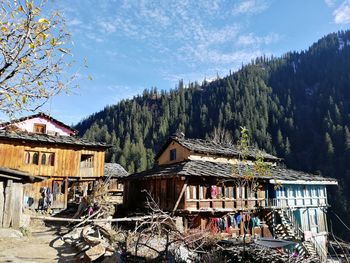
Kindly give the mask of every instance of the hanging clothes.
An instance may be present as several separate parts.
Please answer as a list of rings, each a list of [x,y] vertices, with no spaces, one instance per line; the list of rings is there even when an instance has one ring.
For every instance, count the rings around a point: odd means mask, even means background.
[[[226,233],[227,233],[231,232],[229,231],[230,225],[230,221],[229,216],[227,216],[225,217],[226,225]]]
[[[211,222],[210,226],[211,228],[211,232],[215,234],[216,233],[218,233],[218,228],[217,219],[215,218],[211,218]]]
[[[240,213],[236,213],[234,216],[237,226],[240,227],[241,219],[241,214]]]
[[[218,192],[217,191],[217,186],[216,185],[212,185],[211,188],[211,197],[212,199],[216,199],[217,197]]]

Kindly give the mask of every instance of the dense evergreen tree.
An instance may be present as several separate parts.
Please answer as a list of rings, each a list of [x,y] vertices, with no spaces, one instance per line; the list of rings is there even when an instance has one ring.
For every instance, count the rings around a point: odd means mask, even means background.
[[[270,58],[262,57],[223,78],[219,78],[211,82],[205,81],[200,85],[196,83],[189,83],[186,87],[181,80],[177,88],[169,91],[145,90],[143,94],[128,100],[124,100],[113,106],[106,107],[103,111],[96,113],[79,123],[76,127],[85,138],[107,142],[114,146],[107,152],[107,161],[117,161],[131,172],[140,171],[152,166],[154,154],[158,151],[169,135],[179,131],[184,132],[187,137],[208,138],[213,134],[215,128],[225,129],[235,141],[239,138],[239,126],[245,126],[250,131],[250,135],[255,145],[283,158],[289,167],[310,172],[320,171],[323,175],[337,177],[343,185],[336,194],[338,201],[333,207],[343,207],[343,212],[348,209],[350,197],[350,131],[350,31],[343,31],[325,36],[307,50],[300,52],[290,52],[279,58]]]

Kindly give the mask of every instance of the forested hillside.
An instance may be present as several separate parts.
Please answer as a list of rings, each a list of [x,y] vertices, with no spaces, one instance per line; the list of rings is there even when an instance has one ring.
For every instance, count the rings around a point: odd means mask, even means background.
[[[151,89],[130,100],[124,100],[113,106],[108,106],[102,111],[92,115],[76,125],[81,135],[90,139],[107,142],[113,145],[107,156],[107,161],[118,162],[131,172],[144,170],[152,165],[154,155],[170,134],[181,130],[188,137],[203,138],[210,137],[214,129],[219,127],[230,132],[236,140],[239,135],[239,126],[246,126],[250,132],[253,142],[267,151],[285,159],[286,164],[292,168],[314,172],[320,171],[324,175],[338,178],[341,186],[336,194],[340,197],[343,189],[350,201],[350,44],[350,30],[327,35],[311,46],[308,50],[300,52],[290,52],[279,58],[270,58],[262,57],[223,78],[201,84],[195,83],[184,84],[180,81],[177,88],[168,92]],[[338,198],[338,203],[334,205],[347,209],[347,205],[344,199]]]

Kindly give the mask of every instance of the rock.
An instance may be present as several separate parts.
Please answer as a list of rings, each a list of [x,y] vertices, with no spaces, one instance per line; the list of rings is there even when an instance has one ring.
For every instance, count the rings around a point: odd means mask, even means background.
[[[91,262],[97,259],[103,255],[104,255],[105,251],[106,251],[104,246],[101,244],[97,244],[99,245],[94,246],[86,251],[85,254],[85,259],[89,261],[87,262]]]
[[[19,230],[8,228],[0,228],[0,238],[22,238],[23,236],[23,235]]]

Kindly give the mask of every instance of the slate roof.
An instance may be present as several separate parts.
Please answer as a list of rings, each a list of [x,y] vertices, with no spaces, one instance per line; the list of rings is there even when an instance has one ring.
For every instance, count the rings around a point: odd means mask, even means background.
[[[5,167],[0,167],[0,178],[11,179],[23,181],[41,181],[47,179],[44,177],[32,175],[27,172],[21,171],[22,170],[13,169]]]
[[[156,177],[170,177],[175,176],[198,177],[212,177],[222,179],[227,179],[238,178],[239,176],[235,167],[230,164],[224,163],[204,161],[196,161],[186,161],[168,165],[156,166],[153,168],[142,172],[129,175],[124,179],[129,180]],[[309,181],[337,181],[333,178],[329,178],[294,170],[284,168],[277,166],[272,166],[269,171],[269,175],[263,175],[265,176],[258,175],[257,178],[265,180],[273,179],[277,180],[298,181],[296,180]]]
[[[0,120],[0,128],[3,127],[8,126],[8,125],[20,122],[38,117],[43,117],[57,124],[66,128],[67,129],[71,130],[73,134],[77,134],[78,132],[78,131],[58,120],[42,112],[39,112],[39,113],[27,116],[17,119],[12,120],[7,122],[1,122]]]
[[[104,175],[107,177],[111,176],[112,178],[123,177],[127,176],[129,174],[120,164],[116,163],[105,163],[104,168]]]
[[[218,156],[231,157],[237,157],[242,153],[235,145],[231,145],[220,143],[218,143],[211,141],[199,139],[190,139],[183,136],[171,136],[154,158],[158,159],[160,156],[169,145],[173,141],[177,142],[184,147],[191,151],[196,153],[207,154]],[[262,157],[267,161],[272,161],[276,162],[282,159],[267,153],[260,151],[262,153]],[[258,152],[258,149],[251,147],[248,151],[247,155],[248,159],[255,159]]]
[[[55,136],[44,134],[31,133],[25,132],[17,132],[2,130],[0,130],[0,140],[4,139],[8,140],[21,141],[25,141],[37,143],[50,144],[70,145],[86,147],[101,148],[107,148],[111,146],[104,144],[106,143],[93,142],[83,139],[72,136]]]

